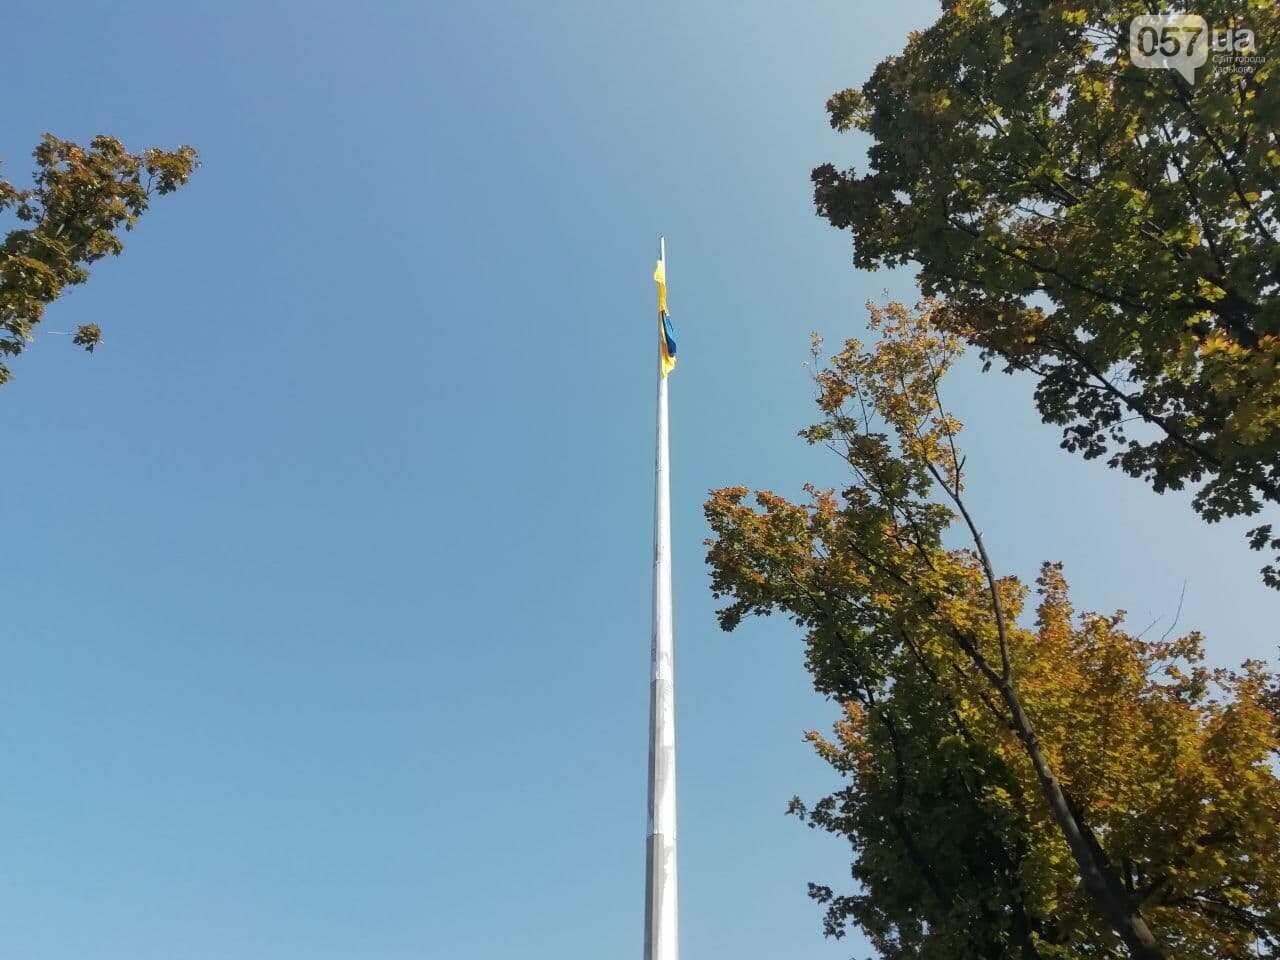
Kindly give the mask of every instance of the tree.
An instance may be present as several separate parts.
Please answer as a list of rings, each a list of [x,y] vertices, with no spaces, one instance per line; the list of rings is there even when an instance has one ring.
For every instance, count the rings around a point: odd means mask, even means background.
[[[1258,63],[1218,66],[1216,51],[1191,86],[1174,70],[1137,68],[1129,59],[1129,20],[1162,9],[1146,0],[946,0],[941,18],[880,65],[861,89],[839,92],[827,102],[832,127],[871,135],[867,173],[822,165],[813,171],[817,212],[835,226],[853,232],[855,265],[866,268],[915,262],[925,294],[947,300],[937,319],[1012,371],[1029,371],[1037,377],[1036,402],[1044,421],[1063,427],[1063,446],[1149,481],[1157,492],[1198,485],[1193,507],[1208,521],[1255,514],[1280,502],[1280,87],[1280,7],[1271,0],[1204,0],[1193,7],[1217,32],[1250,30]],[[1248,533],[1254,549],[1280,550],[1280,539],[1266,523]],[[1264,566],[1264,581],[1280,589],[1280,565]]]
[[[706,506],[710,566],[723,629],[732,630],[747,616],[783,612],[805,630],[807,664],[816,689],[844,706],[834,739],[809,734],[821,755],[848,780],[845,787],[811,807],[793,800],[793,812],[851,843],[858,891],[844,896],[817,884],[810,893],[825,905],[829,935],[856,923],[886,958],[1280,957],[1280,784],[1272,765],[1280,754],[1275,680],[1255,661],[1232,671],[1204,667],[1200,635],[1150,641],[1126,632],[1123,615],[1074,614],[1062,569],[1049,563],[1040,570],[1034,619],[1024,615],[1029,590],[1018,578],[998,572],[965,500],[959,421],[943,408],[939,384],[960,349],[956,335],[940,330],[935,302],[917,309],[868,306],[881,340],[871,349],[852,339],[816,375],[821,419],[801,435],[836,452],[851,469],[850,485],[838,494],[811,488],[803,505],[763,491],[749,505],[743,486],[714,491]],[[959,530],[969,545],[947,546]]]
[[[166,195],[186,183],[199,162],[195,151],[186,145],[172,152],[152,148],[139,155],[129,154],[118,140],[105,136],[94,137],[87,149],[47,134],[34,152],[36,167],[33,187],[22,191],[0,177],[0,212],[11,211],[24,226],[11,230],[0,243],[0,356],[17,356],[31,340],[48,304],[59,298],[66,287],[87,281],[90,264],[124,249],[118,231],[131,229],[145,210],[153,194]],[[100,324],[90,323],[78,327],[72,342],[91,352],[101,341]],[[0,385],[10,378],[8,367],[0,361]]]

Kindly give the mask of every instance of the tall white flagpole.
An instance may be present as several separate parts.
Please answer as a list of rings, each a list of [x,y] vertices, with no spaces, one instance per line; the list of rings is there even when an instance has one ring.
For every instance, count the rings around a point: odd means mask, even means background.
[[[653,611],[651,658],[651,681],[648,820],[649,828],[646,863],[646,917],[644,960],[678,960],[676,788],[675,775],[675,726],[673,694],[673,658],[668,419],[668,381],[659,364],[657,391]],[[660,238],[660,258],[665,272],[665,238]]]

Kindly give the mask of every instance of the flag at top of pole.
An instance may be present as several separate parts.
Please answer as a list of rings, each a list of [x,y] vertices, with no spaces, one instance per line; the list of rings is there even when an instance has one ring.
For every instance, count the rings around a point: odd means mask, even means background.
[[[654,279],[657,284],[659,324],[660,368],[662,376],[667,376],[676,366],[676,343],[673,329],[667,307],[666,275],[665,266],[665,248],[663,248],[663,257],[657,261],[654,273]]]

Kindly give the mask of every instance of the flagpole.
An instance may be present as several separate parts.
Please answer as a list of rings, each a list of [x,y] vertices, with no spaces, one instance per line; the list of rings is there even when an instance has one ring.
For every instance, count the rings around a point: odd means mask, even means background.
[[[657,389],[657,419],[655,473],[654,562],[649,763],[648,774],[648,837],[646,863],[646,919],[644,960],[678,960],[677,899],[675,740],[673,688],[673,658],[668,417],[668,379],[659,366]],[[665,272],[665,237],[660,237],[660,261]]]

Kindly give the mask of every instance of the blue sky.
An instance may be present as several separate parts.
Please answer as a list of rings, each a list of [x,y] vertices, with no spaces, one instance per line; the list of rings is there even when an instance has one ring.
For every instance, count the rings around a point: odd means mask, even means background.
[[[0,951],[31,960],[638,957],[642,928],[654,350],[651,272],[657,234],[669,235],[671,305],[682,352],[672,389],[683,943],[687,957],[850,956],[859,944],[825,942],[805,882],[842,883],[846,851],[782,815],[791,794],[815,796],[832,782],[800,737],[835,714],[807,685],[795,632],[777,618],[720,635],[702,561],[706,489],[736,482],[796,494],[804,481],[839,482],[833,460],[793,436],[810,418],[806,334],[857,335],[868,296],[914,297],[908,273],[856,273],[847,239],[813,216],[807,171],[824,160],[855,163],[863,144],[828,130],[822,104],[936,15],[934,3],[717,4],[713,3],[181,3],[25,4],[6,13],[8,98],[0,151],[8,178],[23,181],[41,132],[80,140],[107,131],[133,146],[195,144],[206,164],[188,189],[156,203],[117,259],[54,307],[2,393],[7,577],[0,714]],[[1235,528],[1206,528],[1181,501],[1064,454],[1028,406],[1029,385],[966,364],[948,394],[966,429],[974,507],[1000,568],[1032,577],[1040,559],[1063,559],[1080,605],[1168,623],[1186,581],[1181,625],[1206,630],[1215,662],[1274,654],[1276,608]],[[87,357],[55,333],[99,321],[106,346]]]

